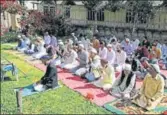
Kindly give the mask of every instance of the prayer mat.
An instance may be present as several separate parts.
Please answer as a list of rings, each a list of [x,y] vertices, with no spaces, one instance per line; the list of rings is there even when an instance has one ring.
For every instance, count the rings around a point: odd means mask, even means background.
[[[59,85],[54,88],[50,88],[46,90],[39,92],[40,91],[35,91],[33,85],[33,84],[26,86],[22,88],[17,88],[13,90],[16,91],[17,91],[21,89],[22,94],[21,92],[22,96],[22,97],[29,96],[34,94],[43,92],[56,89],[61,87],[61,85]]]
[[[128,104],[130,105],[123,105],[120,99],[115,99],[115,100],[108,103],[104,105],[104,109],[105,108],[113,113],[120,114],[161,114],[165,111],[167,110],[167,89],[165,89],[165,94],[162,100],[161,101],[160,105],[159,103],[158,105],[155,109],[148,111],[134,104],[130,103]]]

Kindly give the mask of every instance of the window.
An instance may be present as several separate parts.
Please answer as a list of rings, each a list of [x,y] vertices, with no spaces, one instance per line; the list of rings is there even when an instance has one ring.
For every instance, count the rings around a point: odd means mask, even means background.
[[[55,16],[55,7],[50,7],[50,15]]]
[[[65,17],[68,18],[70,18],[70,7],[66,7],[65,13]]]
[[[133,23],[134,21],[134,12],[132,10],[128,10],[126,13],[126,23]]]
[[[104,9],[103,9],[99,11],[97,13],[97,21],[104,21]],[[88,14],[87,19],[90,20],[95,20],[95,11],[89,10],[88,9]]]
[[[45,15],[49,15],[54,16],[55,14],[55,7],[53,6],[48,7],[50,6],[44,6],[43,9],[44,9],[44,13]]]
[[[44,12],[45,16],[47,14],[49,14],[49,10],[48,6],[44,6]]]

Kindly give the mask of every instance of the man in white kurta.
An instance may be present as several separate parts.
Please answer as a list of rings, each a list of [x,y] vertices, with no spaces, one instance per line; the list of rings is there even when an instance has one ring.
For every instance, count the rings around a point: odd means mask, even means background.
[[[121,72],[123,67],[124,67],[126,58],[127,58],[126,52],[122,50],[121,46],[117,46],[116,56],[114,66],[116,70],[117,71]]]
[[[51,41],[51,37],[50,37],[48,32],[46,32],[44,36],[44,43],[47,45],[49,45]]]
[[[138,39],[134,39],[136,40],[132,41],[132,47],[134,53],[135,49],[136,51],[138,47],[140,42]]]
[[[79,65],[76,67],[72,69],[71,68],[71,72],[79,76],[81,76],[87,72],[88,68],[89,57],[88,52],[84,50],[84,45],[83,44],[79,44],[78,51],[78,58],[75,59],[79,62]]]
[[[43,56],[47,54],[46,49],[45,50],[43,39],[42,41],[39,37],[37,41],[37,48],[38,52],[34,53],[33,56],[34,58],[39,59]]]
[[[119,98],[130,98],[131,95],[130,95],[135,86],[136,79],[136,75],[132,73],[131,65],[129,64],[125,64],[125,65],[124,69],[120,75],[120,76],[115,82],[113,85],[113,86],[110,92],[111,94]]]
[[[123,45],[124,49],[124,50],[129,57],[133,52],[133,49],[132,44],[131,44],[129,39],[126,39],[126,43]]]
[[[79,64],[77,60],[75,59],[78,58],[78,55],[76,51],[74,51],[72,46],[68,46],[68,50],[67,48],[68,52],[66,53],[65,53],[64,57],[64,61],[60,66],[63,68],[67,69],[71,69],[77,67]]]
[[[115,60],[115,56],[116,56],[115,52],[112,48],[112,46],[113,45],[109,44],[107,46],[108,51],[107,52],[107,56],[106,60],[107,60],[109,65],[113,65]]]
[[[100,58],[105,60],[107,57],[107,48],[105,47],[105,43],[103,41],[100,43],[99,54]]]

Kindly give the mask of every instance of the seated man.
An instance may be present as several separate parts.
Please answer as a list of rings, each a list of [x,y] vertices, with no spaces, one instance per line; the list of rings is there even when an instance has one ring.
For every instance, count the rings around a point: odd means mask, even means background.
[[[55,59],[54,57],[50,62],[51,63],[52,63],[57,66],[58,65],[62,64],[61,63],[61,61],[64,55],[65,51],[65,47],[64,43],[60,40],[59,39],[58,46],[56,49]]]
[[[132,44],[131,44],[129,39],[127,38],[125,41],[127,42],[123,45],[124,49],[125,53],[126,51],[127,56],[128,56],[132,55],[133,51],[133,49]]]
[[[111,95],[115,96],[119,98],[130,98],[133,90],[134,90],[136,82],[135,79],[136,81],[136,76],[131,70],[131,65],[129,64],[125,64],[125,66],[121,74],[120,75],[120,76],[115,82],[113,85],[113,86],[110,92],[111,94]]]
[[[156,43],[153,43],[151,52],[150,53],[150,58],[149,56],[150,60],[158,59],[158,61],[161,57],[161,50],[158,48],[157,47]]]
[[[55,56],[54,48],[53,47],[49,47],[48,49],[47,47],[47,55],[42,56],[40,59],[45,65],[49,64],[46,62],[54,58]]]
[[[97,54],[97,50],[95,48],[91,48],[90,55],[90,67],[88,72],[86,73],[85,78],[90,82],[97,80],[100,76],[99,70],[101,65],[100,58]]]
[[[26,48],[28,49],[23,52],[26,54],[31,54],[35,53],[35,46],[32,42],[31,40],[30,43],[30,44],[28,48]]]
[[[78,51],[78,58],[76,59],[79,63],[80,64],[76,67],[72,69],[71,68],[71,72],[79,76],[80,76],[86,73],[86,72],[88,68],[89,57],[88,54],[84,49],[84,45],[83,44],[79,44]]]
[[[146,76],[143,82],[143,84],[141,88],[140,89],[139,93],[133,101],[133,103],[137,104],[139,106],[148,110],[154,109],[160,102],[163,96],[164,92],[164,80],[160,74],[159,75],[160,71],[159,66],[157,64],[153,64],[149,67],[148,72],[149,72]]]
[[[99,54],[100,58],[105,60],[107,57],[107,48],[105,46],[105,42],[103,41],[100,42]]]
[[[44,47],[44,43],[42,39],[41,38],[37,38],[37,43],[36,41],[37,47],[38,52],[34,53],[32,56],[37,59],[39,59],[43,56],[47,54],[46,49]]]
[[[121,46],[117,46],[116,56],[114,64],[115,70],[121,72],[123,67],[124,67],[127,56],[125,51],[123,50],[122,50]]]
[[[108,51],[107,52],[107,58],[106,59],[110,65],[114,65],[114,62],[116,57],[115,56],[115,52],[112,48],[112,46],[113,45],[109,44],[107,46]]]
[[[54,87],[58,86],[58,85],[57,70],[55,65],[51,64],[50,63],[47,67],[46,73],[45,74],[41,79],[41,80],[34,84],[34,90],[38,91],[42,91],[46,90],[50,88],[56,88]]]
[[[16,48],[16,50],[21,51],[23,51],[27,49],[27,47],[26,43],[21,36],[18,36],[18,44]]]
[[[111,65],[110,66],[106,60],[101,59],[101,63],[102,67],[99,72],[100,72],[101,79],[99,79],[99,80],[94,82],[93,84],[98,87],[103,88],[103,90],[109,90],[112,86],[115,81],[116,77],[115,79],[115,74],[114,69]]]
[[[68,49],[67,47],[68,52],[65,53],[64,57],[64,61],[60,66],[65,69],[71,69],[77,67],[79,64],[77,60],[75,59],[79,57],[78,56],[77,52],[73,50],[73,46],[72,45],[68,45]]]

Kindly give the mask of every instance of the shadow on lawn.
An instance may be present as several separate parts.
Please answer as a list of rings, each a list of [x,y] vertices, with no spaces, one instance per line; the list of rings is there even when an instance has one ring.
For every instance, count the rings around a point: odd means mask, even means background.
[[[5,76],[3,82],[12,81],[17,81],[15,80],[14,80],[7,76]],[[1,82],[2,82],[2,81],[1,80]]]
[[[99,89],[97,87],[92,84],[86,84],[86,85],[74,88],[75,89],[86,89],[90,88],[95,89]]]

